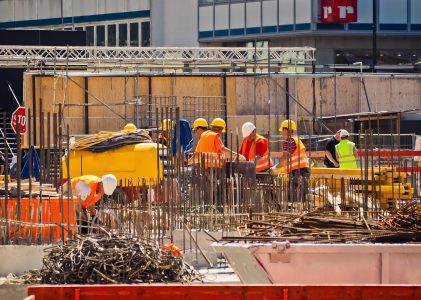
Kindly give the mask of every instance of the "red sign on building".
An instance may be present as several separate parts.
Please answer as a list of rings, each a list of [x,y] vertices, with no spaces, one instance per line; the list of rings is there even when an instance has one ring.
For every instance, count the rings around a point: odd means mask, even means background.
[[[345,23],[356,22],[358,18],[357,5],[357,0],[321,0],[321,23]]]
[[[19,106],[13,113],[11,119],[11,125],[14,132],[16,133],[17,129],[17,123],[19,123],[20,134],[21,133],[22,134],[26,132],[26,111],[25,107],[21,106]]]

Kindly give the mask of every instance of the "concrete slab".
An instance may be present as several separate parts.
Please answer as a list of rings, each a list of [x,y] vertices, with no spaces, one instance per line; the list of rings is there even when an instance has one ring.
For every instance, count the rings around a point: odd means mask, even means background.
[[[5,276],[11,273],[17,275],[22,275],[28,271],[32,269],[38,269],[42,268],[42,259],[45,255],[44,248],[50,247],[47,245],[39,246],[15,245],[4,245],[0,247],[0,255],[1,259],[0,270],[0,277]]]

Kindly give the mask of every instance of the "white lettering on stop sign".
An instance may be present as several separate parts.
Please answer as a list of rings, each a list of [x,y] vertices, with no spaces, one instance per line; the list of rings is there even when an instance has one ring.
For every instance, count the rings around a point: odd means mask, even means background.
[[[26,111],[25,107],[21,106],[20,106],[13,112],[11,120],[11,126],[15,133],[17,132],[17,124],[19,124],[20,132],[22,134],[26,132]]]

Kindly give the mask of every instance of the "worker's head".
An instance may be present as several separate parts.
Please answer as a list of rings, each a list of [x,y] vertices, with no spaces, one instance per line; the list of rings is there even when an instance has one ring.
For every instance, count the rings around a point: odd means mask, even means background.
[[[340,132],[340,139],[342,140],[349,139],[349,132],[346,130],[342,129]]]
[[[215,118],[211,123],[211,130],[218,133],[225,133],[226,131],[226,122],[221,118]]]
[[[137,128],[133,123],[130,123],[126,124],[123,130],[126,131],[136,131],[137,129]]]
[[[297,131],[297,127],[295,122],[291,120],[284,120],[281,124],[279,128],[279,130],[283,136],[285,138],[292,134],[293,134]]]
[[[164,132],[172,131],[173,130],[175,125],[174,121],[173,121],[169,119],[164,119],[161,123],[161,127],[160,129]]]
[[[87,183],[83,181],[78,181],[75,186],[75,191],[80,200],[84,201],[85,200],[86,200],[91,193],[91,189],[88,183]]]
[[[111,174],[107,174],[107,175],[102,176],[102,185],[104,193],[104,194],[108,195],[112,195],[117,186],[117,180],[115,176]]]
[[[335,133],[334,138],[338,141],[342,140],[341,139],[341,138],[340,134],[343,129],[340,129]]]
[[[194,121],[193,126],[193,132],[195,133],[199,136],[205,131],[208,129],[208,125],[207,121],[203,118],[198,118]]]
[[[242,129],[242,134],[243,138],[248,138],[249,140],[253,140],[255,136],[256,132],[256,127],[253,123],[249,122],[247,122],[243,124]]]

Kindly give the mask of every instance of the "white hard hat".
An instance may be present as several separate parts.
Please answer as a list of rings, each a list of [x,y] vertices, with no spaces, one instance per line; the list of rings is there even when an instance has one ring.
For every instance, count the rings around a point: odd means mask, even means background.
[[[343,138],[341,137],[345,137],[349,136],[349,132],[346,130],[342,129],[340,132],[340,137]]]
[[[91,193],[91,189],[88,183],[87,183],[83,181],[78,181],[75,186],[75,190],[77,194],[77,195],[82,201],[86,200]]]
[[[104,193],[107,195],[112,195],[117,186],[117,180],[115,176],[111,174],[107,174],[107,175],[102,176],[102,181]]]
[[[250,136],[250,135],[256,128],[254,124],[250,122],[247,122],[243,124],[242,129],[242,134],[243,138]]]

